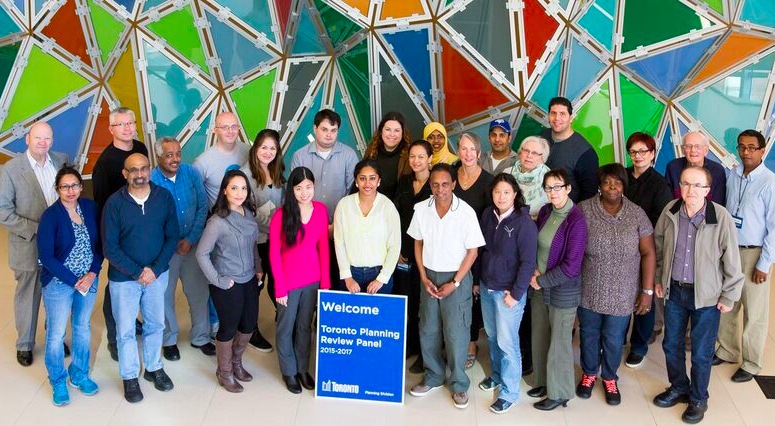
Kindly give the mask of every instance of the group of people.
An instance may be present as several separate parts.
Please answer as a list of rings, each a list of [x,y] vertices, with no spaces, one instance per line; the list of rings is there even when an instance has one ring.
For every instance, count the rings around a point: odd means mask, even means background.
[[[523,140],[515,153],[509,121],[501,119],[490,122],[487,153],[476,133],[463,132],[454,151],[443,125],[434,121],[425,127],[422,139],[412,141],[400,112],[385,114],[362,158],[337,138],[341,120],[336,112],[324,108],[314,116],[314,140],[294,153],[286,176],[279,134],[270,128],[259,132],[250,148],[238,141],[240,124],[234,113],[219,113],[214,124],[216,140],[192,165],[182,164],[180,142],[163,137],[154,146],[156,165],[152,170],[145,145],[135,139],[135,113],[120,107],[109,114],[113,140],[98,159],[92,176],[96,203],[82,197],[83,179],[52,147],[52,129],[44,122],[34,124],[27,135],[28,152],[6,163],[0,179],[0,222],[9,229],[10,263],[18,282],[16,295],[17,359],[22,366],[32,363],[38,305],[42,294],[46,315],[46,364],[56,406],[69,403],[66,380],[89,396],[99,388],[89,377],[89,326],[103,255],[109,264],[104,306],[110,355],[118,361],[127,401],[142,400],[137,334],[143,336],[143,377],[163,392],[174,387],[161,361],[180,359],[174,297],[178,279],[190,306],[192,346],[216,358],[217,382],[229,392],[242,392],[242,383],[253,379],[241,361],[249,344],[265,352],[273,349],[257,328],[259,296],[265,285],[276,311],[276,345],[282,379],[292,394],[316,386],[310,371],[311,334],[318,289],[405,295],[408,300],[407,353],[418,357],[409,370],[424,376],[409,392],[419,398],[449,383],[455,407],[466,408],[470,383],[466,370],[476,362],[480,329],[487,333],[491,371],[478,387],[495,393],[491,411],[505,414],[518,399],[521,377],[532,375],[529,397],[540,398],[534,408],[550,411],[576,397],[589,398],[599,375],[607,403],[617,405],[621,400],[617,373],[630,329],[627,367],[640,366],[652,341],[662,332],[670,388],[653,399],[662,408],[687,402],[683,421],[696,424],[706,412],[711,365],[743,361],[732,381],[747,381],[760,372],[767,329],[769,276],[775,255],[775,175],[762,164],[766,139],[757,130],[745,130],[737,139],[741,164],[726,177],[723,167],[708,158],[709,140],[699,131],[683,136],[683,157],[669,163],[665,178],[653,168],[656,148],[652,135],[634,132],[626,142],[631,168],[615,163],[600,166],[595,149],[572,128],[573,106],[566,98],[553,98],[548,107],[549,129]],[[576,382],[572,343],[576,322],[581,350],[581,379]],[[72,325],[72,361],[65,371],[65,331],[69,317]],[[685,345],[691,342],[691,378],[686,374]],[[745,312],[740,335],[740,310]]]

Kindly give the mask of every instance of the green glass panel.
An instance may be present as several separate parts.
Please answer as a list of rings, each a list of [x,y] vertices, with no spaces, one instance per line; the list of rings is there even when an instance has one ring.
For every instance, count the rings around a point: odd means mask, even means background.
[[[596,0],[589,8],[583,17],[580,19],[579,24],[583,27],[599,42],[605,46],[608,50],[612,50],[612,36],[614,28],[614,19],[616,12],[616,0]]]
[[[360,29],[358,25],[328,5],[320,0],[315,0],[314,3],[320,13],[321,18],[334,47],[346,40]]]
[[[7,116],[0,131],[4,131],[21,121],[39,112],[65,97],[71,92],[79,89],[89,83],[85,78],[73,72],[65,65],[53,57],[45,53],[37,46],[33,45],[29,56],[27,65],[19,81],[13,98],[9,107]]]
[[[723,0],[702,0],[703,2],[707,4],[713,9],[717,11],[718,13],[723,15]]]
[[[362,133],[370,137],[372,133],[371,129],[370,110],[370,93],[368,57],[368,41],[364,40],[338,59],[338,63],[357,116]]]
[[[192,62],[197,65],[205,72],[209,73],[204,52],[198,31],[194,25],[194,18],[190,6],[187,6],[162,17],[159,21],[148,24],[148,28],[167,41],[170,46],[179,52]]]
[[[16,43],[0,47],[0,94],[2,94],[11,72],[18,52],[20,48],[21,42]]]
[[[629,137],[632,133],[640,131],[655,137],[665,108],[664,104],[660,102],[636,84],[628,79],[624,75],[620,75],[620,90],[622,106],[624,138]],[[627,165],[630,165],[629,161],[629,156],[627,156]]]
[[[527,114],[524,114],[522,119],[517,129],[512,142],[512,150],[518,151],[521,144],[524,139],[530,136],[537,136],[543,131],[544,127],[542,124]]]
[[[564,47],[561,44],[556,53],[549,66],[545,71],[538,86],[534,92],[531,98],[540,108],[547,109],[549,101],[554,97],[558,96],[559,90],[559,85],[562,65],[561,61],[563,54]]]
[[[614,162],[613,132],[610,114],[610,92],[609,83],[607,80],[590,99],[579,109],[573,122],[573,128],[587,139],[597,152],[599,159],[599,164],[603,165]]]
[[[621,51],[626,52],[636,49],[640,46],[646,46],[688,33],[692,30],[703,28],[703,24],[699,18],[692,9],[677,0],[651,0],[647,1],[626,1],[623,30],[624,39]]]
[[[775,60],[775,52],[755,63],[750,65],[730,75],[699,92],[680,102],[683,107],[693,116],[698,119],[704,128],[731,153],[736,152],[737,136],[744,129],[757,129],[757,122],[764,100],[765,88]]]
[[[358,153],[359,157],[362,157],[362,153],[358,147],[357,140],[350,121],[349,115],[343,102],[341,90],[342,88],[337,84],[335,95],[334,110],[339,112],[342,120],[338,133],[338,140],[342,143],[351,147]],[[367,135],[366,138],[370,138],[371,135]]]
[[[243,0],[217,0],[221,5],[230,9],[233,14],[257,30],[264,33],[270,40],[275,41],[275,36],[272,30],[272,23],[268,0],[255,0],[251,1]]]
[[[253,140],[259,131],[266,127],[276,74],[276,69],[273,68],[270,72],[255,79],[247,83],[242,87],[230,93],[231,97],[235,104],[238,115],[248,138]]]
[[[207,132],[210,123],[211,117],[209,114],[202,122],[200,127],[189,139],[182,148],[182,158],[184,163],[188,164],[192,164],[201,153],[204,152],[207,142],[208,137]]]
[[[1,6],[0,9],[0,38],[13,33],[21,30],[16,23],[7,13]]]
[[[116,19],[115,17],[94,3],[93,0],[87,0],[94,29],[96,38],[100,49],[103,63],[107,61],[108,56],[115,46],[124,28],[124,24]]]
[[[284,161],[286,168],[290,174],[290,164],[294,153],[299,149],[305,146],[310,142],[310,138],[314,138],[313,132],[314,118],[315,114],[321,109],[323,89],[321,85],[309,109],[300,123],[291,141],[286,143],[284,147]]]

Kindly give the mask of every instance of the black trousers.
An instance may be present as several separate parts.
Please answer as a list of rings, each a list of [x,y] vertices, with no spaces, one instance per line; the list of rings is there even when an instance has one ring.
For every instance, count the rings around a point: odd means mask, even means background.
[[[232,341],[237,331],[244,334],[252,334],[255,330],[258,317],[258,291],[257,280],[255,276],[247,283],[235,283],[230,289],[222,289],[213,285],[209,286],[210,294],[220,321],[219,329],[216,335],[216,340],[223,342]]]
[[[269,259],[269,242],[268,242],[258,244],[257,246],[259,255],[261,259],[261,265],[262,269],[265,274],[264,281],[264,286],[260,287],[258,291],[259,297],[262,289],[266,286],[270,300],[271,300],[276,309],[277,306],[274,288],[273,276]]]
[[[408,356],[420,353],[419,324],[419,312],[421,285],[419,273],[414,262],[408,271],[403,271],[396,269],[393,276],[394,283],[393,290],[393,294],[407,296],[407,319],[406,342],[407,347],[406,351]]]

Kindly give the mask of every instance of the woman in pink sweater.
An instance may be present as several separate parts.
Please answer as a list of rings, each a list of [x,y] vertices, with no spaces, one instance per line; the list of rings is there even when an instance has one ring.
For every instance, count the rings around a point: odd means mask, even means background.
[[[314,389],[314,380],[309,373],[309,365],[311,338],[311,323],[317,300],[317,289],[330,289],[329,264],[328,216],[325,204],[312,200],[314,195],[314,176],[307,167],[298,167],[291,172],[286,185],[284,205],[274,213],[270,225],[270,262],[275,281],[275,294],[277,302],[277,319],[276,344],[280,367],[287,389],[294,394],[301,393],[301,386],[310,390]]]

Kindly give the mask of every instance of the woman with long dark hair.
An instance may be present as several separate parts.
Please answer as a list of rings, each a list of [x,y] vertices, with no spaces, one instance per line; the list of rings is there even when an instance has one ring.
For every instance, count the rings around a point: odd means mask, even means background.
[[[392,199],[395,194],[399,178],[412,171],[408,163],[408,152],[411,139],[408,129],[406,129],[404,116],[399,112],[392,111],[385,114],[372,138],[371,142],[366,149],[363,158],[376,161],[382,173],[380,186],[377,191]]]
[[[314,380],[309,373],[309,363],[311,340],[311,323],[317,300],[317,290],[330,288],[329,261],[328,215],[325,205],[313,200],[315,178],[307,167],[297,167],[290,173],[286,186],[285,198],[282,207],[273,215],[270,226],[270,261],[275,281],[275,294],[278,305],[276,341],[279,364],[287,389],[292,393],[301,393],[301,386],[310,390],[314,389]]]
[[[242,357],[256,326],[258,315],[258,293],[262,282],[258,279],[262,274],[261,263],[256,244],[259,232],[255,217],[255,207],[247,177],[241,170],[230,170],[225,175],[221,183],[218,195],[196,251],[197,260],[204,274],[210,283],[210,294],[220,321],[220,326],[215,338],[217,362],[216,376],[220,385],[230,392],[236,393],[244,391],[239,381],[252,381],[252,376],[243,368]]]
[[[283,175],[284,169],[283,159],[279,133],[272,129],[263,129],[257,135],[249,152],[248,161],[241,169],[246,175],[253,193],[253,200],[257,209],[256,217],[259,228],[258,249],[264,274],[263,280],[267,285],[268,294],[272,302],[276,305],[274,293],[274,281],[269,263],[269,248],[268,235],[271,218],[275,211],[282,203],[284,179]],[[260,352],[271,352],[273,346],[261,335],[258,325],[250,340],[250,344]]]

